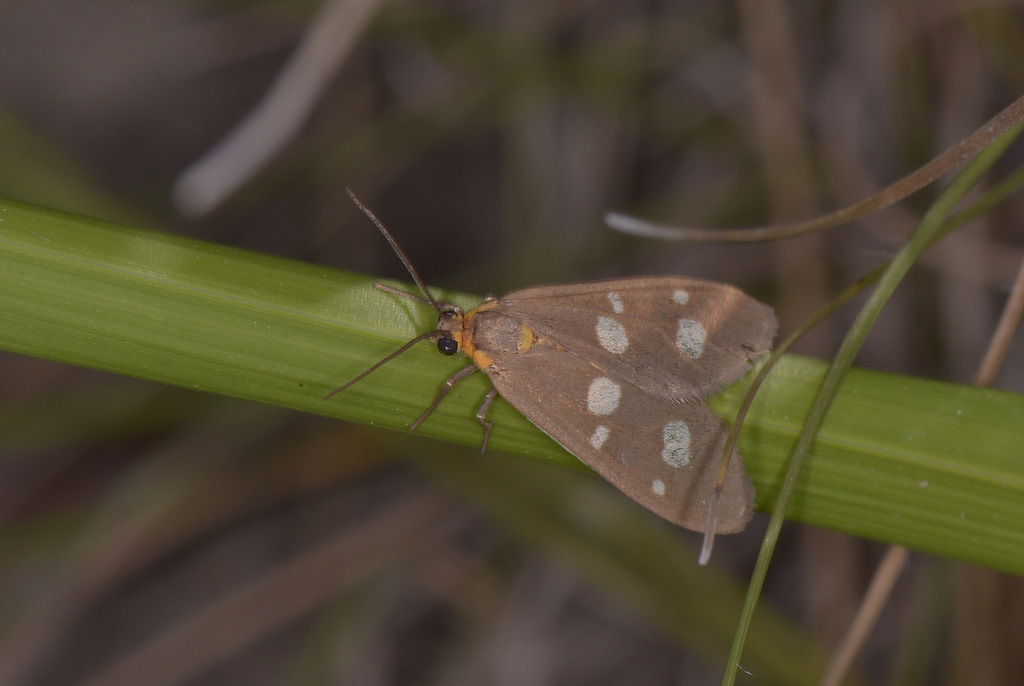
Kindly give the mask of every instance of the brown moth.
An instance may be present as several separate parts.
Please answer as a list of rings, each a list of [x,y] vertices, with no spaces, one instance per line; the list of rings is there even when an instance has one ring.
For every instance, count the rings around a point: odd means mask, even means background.
[[[706,532],[727,428],[704,401],[708,395],[736,380],[748,369],[752,359],[768,350],[777,326],[773,310],[730,285],[677,277],[650,277],[528,288],[486,302],[464,314],[457,306],[436,302],[383,224],[349,192],[354,202],[377,226],[403,262],[427,299],[382,287],[378,288],[430,303],[439,313],[437,329],[419,336],[331,394],[338,394],[420,340],[433,339],[442,355],[464,354],[474,362],[448,379],[428,410],[409,427],[413,431],[431,414],[455,383],[481,368],[493,383],[476,416],[486,431],[481,450],[485,449],[492,425],[485,416],[497,393],[549,436],[638,503],[671,522],[700,533],[731,533],[741,530],[751,517],[753,492],[737,452],[732,454],[720,495],[713,532]]]

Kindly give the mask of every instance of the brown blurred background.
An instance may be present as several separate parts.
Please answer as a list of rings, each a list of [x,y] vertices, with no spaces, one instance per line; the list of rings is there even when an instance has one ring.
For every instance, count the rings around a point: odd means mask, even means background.
[[[784,335],[840,289],[896,251],[936,191],[932,188],[883,214],[811,239],[747,246],[669,244],[620,236],[603,226],[603,213],[618,209],[663,222],[728,227],[801,219],[858,200],[955,145],[1024,91],[1024,12],[1013,2],[564,2],[253,2],[73,0],[0,1],[0,196],[337,267],[405,279],[401,266],[343,192],[348,185],[387,222],[429,284],[491,294],[540,283],[662,273],[734,282],[777,308]],[[3,449],[0,472],[0,684],[689,684],[718,683],[720,647],[689,643],[631,603],[630,587],[594,581],[595,558],[570,554],[535,529],[478,512],[429,464],[438,444],[2,354],[0,384],[3,422],[37,425],[39,440]],[[857,668],[866,683],[1013,684],[1022,672],[1024,597],[1019,579],[915,557]],[[1024,203],[1014,198],[933,250],[898,294],[863,349],[859,365],[970,384],[1024,250]],[[787,531],[767,590],[772,604],[827,655],[848,623],[882,547],[795,525]],[[324,88],[309,93],[309,112],[269,126],[283,141],[223,203],[198,217],[173,202],[179,176],[256,110],[287,68],[295,80],[320,72]],[[742,591],[764,524],[756,518],[749,533],[720,542],[715,562],[734,569]],[[797,351],[827,359],[853,313],[848,309],[809,335]],[[997,385],[1024,391],[1024,346],[1015,345]],[[623,499],[589,475],[557,475],[606,503]],[[296,63],[296,50],[313,25],[325,32],[326,52]],[[792,669],[749,677],[750,683],[805,683],[802,664]],[[551,467],[516,464],[524,479],[546,479]],[[684,547],[696,537],[649,524]],[[1019,149],[1000,168],[1019,163]]]

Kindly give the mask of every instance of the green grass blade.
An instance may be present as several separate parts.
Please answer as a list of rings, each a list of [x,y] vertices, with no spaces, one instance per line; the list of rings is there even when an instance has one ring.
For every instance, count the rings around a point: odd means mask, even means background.
[[[214,393],[401,430],[430,404],[443,381],[466,362],[441,356],[427,343],[420,345],[329,401],[320,398],[433,324],[436,318],[430,308],[377,291],[368,277],[132,228],[2,200],[0,214],[0,349]],[[858,370],[846,377],[813,449],[814,460],[798,482],[789,516],[795,519],[1024,575],[1024,441],[1024,396]],[[789,454],[826,367],[818,361],[789,356],[772,375],[749,414],[740,442],[761,506],[774,501]],[[478,445],[483,433],[473,416],[488,387],[484,375],[475,375],[459,386],[417,433],[465,445]],[[491,408],[496,424],[490,443],[493,450],[577,467],[579,463],[502,401]],[[714,400],[723,417],[736,407],[743,389],[737,385]],[[437,295],[472,307],[480,298],[442,292]]]

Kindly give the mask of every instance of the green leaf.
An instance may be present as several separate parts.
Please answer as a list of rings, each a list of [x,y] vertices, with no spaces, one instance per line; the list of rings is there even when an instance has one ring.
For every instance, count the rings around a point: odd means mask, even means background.
[[[214,393],[402,430],[430,404],[445,379],[468,362],[439,355],[424,342],[327,402],[321,398],[436,322],[431,308],[375,289],[372,278],[0,200],[0,349]],[[789,515],[793,519],[1024,575],[1024,431],[1024,396],[861,370],[853,370],[844,381],[798,484]],[[790,356],[773,373],[747,418],[740,443],[761,507],[774,501],[788,456],[826,367],[819,361]],[[479,445],[483,433],[474,416],[488,386],[480,373],[460,384],[417,433],[465,445]],[[579,463],[501,400],[491,409],[495,425],[490,447],[494,451],[578,467]],[[717,412],[728,418],[742,394],[742,382],[713,400]],[[482,298],[438,291],[435,295],[471,307]]]

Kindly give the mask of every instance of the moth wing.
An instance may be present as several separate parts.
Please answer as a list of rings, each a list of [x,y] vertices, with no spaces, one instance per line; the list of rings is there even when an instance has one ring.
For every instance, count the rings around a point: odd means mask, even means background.
[[[499,393],[534,424],[635,501],[673,523],[698,532],[705,531],[709,504],[714,492],[727,428],[703,401],[673,403],[651,396],[627,379],[607,370],[597,370],[588,360],[541,338],[526,353],[501,355],[485,370]],[[752,514],[752,490],[738,454],[734,452],[730,461],[718,514],[716,533],[730,533],[742,530]]]
[[[748,369],[750,360],[769,349],[778,324],[771,308],[730,285],[676,277],[658,277],[539,287],[515,291],[500,299],[496,310],[531,328],[539,337],[549,339],[607,372],[656,396],[679,401],[700,399],[734,381]]]

